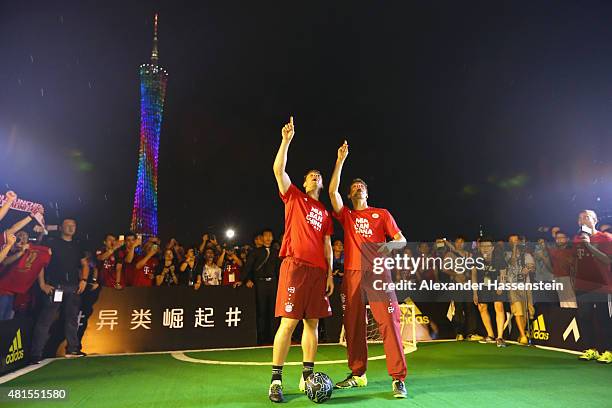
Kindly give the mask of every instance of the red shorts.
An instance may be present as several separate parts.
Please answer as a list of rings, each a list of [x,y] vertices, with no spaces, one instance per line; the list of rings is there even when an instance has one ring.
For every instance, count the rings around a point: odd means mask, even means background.
[[[322,318],[331,316],[331,309],[328,297],[326,295],[326,288],[327,274],[323,269],[303,263],[293,257],[288,257],[283,259],[280,269],[280,273],[276,300],[275,317],[285,317],[300,320],[305,318],[309,319]]]

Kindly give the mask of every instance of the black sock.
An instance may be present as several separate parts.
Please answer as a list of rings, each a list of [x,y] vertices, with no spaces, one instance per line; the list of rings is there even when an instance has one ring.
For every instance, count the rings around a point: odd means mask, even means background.
[[[272,369],[272,375],[271,382],[277,380],[282,382],[282,376],[283,366],[274,366],[273,364]]]
[[[314,369],[314,362],[303,362],[303,372],[302,370],[303,379],[305,380],[313,373]]]

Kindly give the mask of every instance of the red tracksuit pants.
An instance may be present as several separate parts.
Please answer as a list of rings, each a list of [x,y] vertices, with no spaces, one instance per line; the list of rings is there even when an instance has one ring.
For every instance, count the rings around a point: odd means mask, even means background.
[[[400,309],[397,301],[394,292],[388,293],[374,290],[373,286],[362,281],[362,272],[357,270],[345,270],[342,285],[342,298],[344,314],[343,320],[347,345],[348,363],[353,375],[363,375],[367,369],[368,348],[366,338],[366,315],[365,298],[369,300],[370,308],[379,328],[383,341],[386,358],[388,373],[394,379],[404,380],[407,370],[400,329]]]

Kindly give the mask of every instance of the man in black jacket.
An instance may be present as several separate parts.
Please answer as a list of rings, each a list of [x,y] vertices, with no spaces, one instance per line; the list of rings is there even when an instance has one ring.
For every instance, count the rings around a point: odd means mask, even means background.
[[[274,337],[274,332],[276,327],[275,310],[275,305],[279,271],[280,266],[279,251],[272,247],[273,233],[271,230],[267,229],[262,232],[263,241],[263,246],[253,249],[249,254],[247,258],[244,270],[244,279],[234,286],[241,286],[243,283],[248,288],[255,288],[256,292],[256,306],[257,334],[258,344],[272,344]]]

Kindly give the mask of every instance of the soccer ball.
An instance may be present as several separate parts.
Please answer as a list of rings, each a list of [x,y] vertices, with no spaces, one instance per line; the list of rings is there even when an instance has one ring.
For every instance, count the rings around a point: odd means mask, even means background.
[[[310,400],[316,403],[322,403],[330,399],[331,397],[334,385],[330,377],[325,374],[320,372],[312,373],[306,380],[305,385],[305,392]]]

